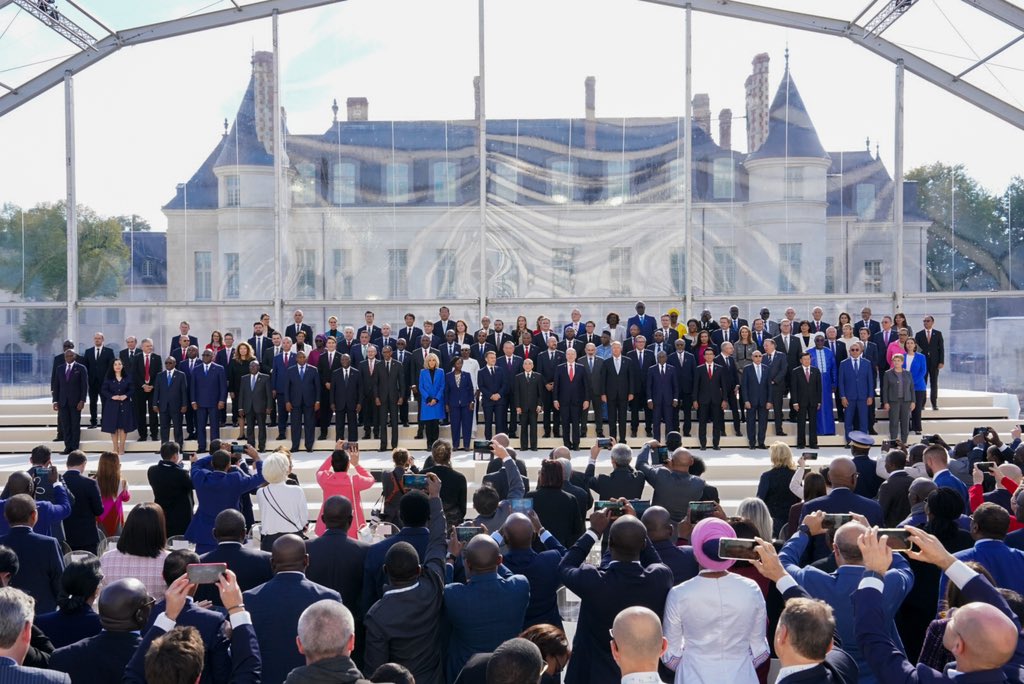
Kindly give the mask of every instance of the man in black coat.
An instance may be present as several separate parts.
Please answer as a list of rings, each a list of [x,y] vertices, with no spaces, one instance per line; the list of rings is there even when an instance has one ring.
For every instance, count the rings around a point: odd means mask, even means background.
[[[374,396],[379,418],[378,422],[380,431],[380,451],[387,451],[388,434],[389,428],[391,434],[390,449],[398,448],[399,407],[407,400],[407,387],[405,381],[405,367],[393,359],[393,353],[390,347],[385,346],[382,351],[383,358],[376,372],[376,384],[374,390]]]
[[[153,341],[149,338],[145,338],[140,342],[141,350],[131,356],[129,363],[125,364],[126,371],[131,375],[134,392],[134,406],[140,441],[144,441],[148,438],[157,439],[158,434],[159,420],[158,416],[152,409],[156,406],[155,397],[156,380],[161,372],[162,362],[161,356],[153,352]]]
[[[788,357],[778,351],[774,339],[766,339],[764,353],[762,361],[768,371],[770,387],[769,388],[770,400],[773,406],[773,414],[776,436],[785,436],[782,426],[783,418],[783,402],[788,387],[790,367]]]
[[[821,372],[815,367],[811,366],[811,358],[809,353],[805,352],[801,355],[801,365],[793,369],[790,375],[791,401],[795,412],[798,428],[796,449],[802,449],[809,445],[811,449],[817,449],[817,412],[821,405],[822,389]],[[809,424],[809,442],[805,438]]]
[[[71,513],[63,522],[65,538],[72,550],[83,550],[96,554],[99,540],[96,519],[103,511],[103,507],[97,481],[84,475],[87,465],[87,458],[83,452],[77,450],[68,455],[66,471],[63,476],[64,483],[73,498]]]
[[[60,592],[60,582],[64,567],[63,555],[56,539],[33,532],[38,519],[36,504],[29,494],[18,494],[6,500],[3,514],[11,529],[6,535],[0,536],[0,546],[6,546],[17,555],[22,570],[10,579],[9,586],[20,589],[34,598],[36,614],[56,611],[56,602]]]
[[[351,501],[344,497],[335,495],[328,498],[323,505],[322,519],[327,529],[324,534],[307,542],[306,547],[310,562],[305,572],[308,579],[341,594],[343,603],[350,606],[358,606],[363,582],[363,567],[368,545],[349,536],[349,530],[353,521],[353,509]]]
[[[677,384],[679,392],[679,409],[682,413],[682,421],[676,420],[675,423],[677,427],[682,423],[683,435],[687,437],[691,436],[693,391],[695,372],[697,363],[694,355],[686,350],[686,340],[678,339],[674,343],[675,351],[669,354],[667,363],[674,368],[677,373]]]
[[[236,582],[243,592],[258,586],[271,579],[271,554],[254,547],[246,545],[246,524],[243,515],[236,509],[226,509],[218,514],[215,519],[213,534],[218,543],[218,547],[200,557],[203,563],[225,563],[236,576]],[[215,606],[222,606],[221,597],[215,585],[201,585],[196,595],[196,600],[211,600]]]
[[[154,501],[161,506],[164,512],[168,537],[184,534],[191,522],[194,503],[193,498],[193,487],[189,472],[182,467],[180,450],[176,442],[165,442],[160,449],[161,461],[147,470],[147,478],[153,493]]]
[[[335,413],[336,440],[346,439],[352,442],[358,441],[358,416],[364,396],[364,391],[362,387],[362,374],[356,369],[351,366],[351,357],[347,354],[341,354],[340,359],[340,367],[331,374],[331,385],[329,393],[331,411]],[[325,410],[322,404],[321,411]]]
[[[101,387],[109,372],[115,359],[114,353],[111,348],[104,346],[104,333],[96,332],[93,337],[94,345],[85,350],[84,356],[85,360],[85,365],[88,371],[89,390],[90,428],[98,427],[97,408]]]
[[[169,356],[164,361],[165,370],[157,376],[152,407],[153,412],[159,415],[160,429],[159,440],[165,444],[170,438],[172,425],[174,440],[179,446],[183,444],[184,437],[182,427],[183,419],[187,414],[190,407],[188,386],[189,379],[185,372],[176,369],[176,362],[174,358]]]
[[[911,503],[909,497],[910,489],[915,477],[905,470],[907,462],[906,454],[900,450],[892,449],[885,456],[885,468],[889,475],[888,479],[881,483],[877,492],[878,501],[881,508],[885,527],[894,528],[911,514]]]
[[[943,337],[941,332],[934,329],[934,319],[930,314],[923,318],[923,329],[916,333],[915,338],[919,350],[926,356],[928,375],[928,384],[930,392],[930,400],[933,410],[937,410],[938,380],[939,371],[944,367],[945,354]]]
[[[294,323],[288,325],[285,331],[285,336],[290,338],[294,344],[297,340],[297,336],[300,331],[305,333],[305,340],[307,344],[311,344],[314,337],[311,326],[303,322],[304,313],[298,309],[293,312]]]
[[[73,349],[66,349],[64,353],[64,362],[54,369],[52,387],[52,409],[58,412],[58,423],[63,434],[66,455],[80,446],[81,417],[90,384],[87,368],[76,361],[77,356]]]
[[[698,412],[698,435],[701,451],[707,448],[707,426],[710,421],[712,425],[713,439],[712,448],[718,451],[722,431],[724,427],[723,415],[728,403],[726,399],[727,388],[726,381],[726,372],[721,366],[714,364],[715,354],[713,349],[709,348],[704,351],[704,363],[695,370],[695,377],[693,397],[693,406]]]
[[[611,343],[612,355],[603,365],[601,382],[602,392],[601,401],[606,404],[608,414],[609,436],[620,442],[626,442],[626,411],[629,403],[633,401],[639,379],[639,374],[635,363],[622,353],[622,346],[620,342]]]
[[[57,372],[59,368],[63,372],[66,369],[65,356],[66,351],[75,349],[74,341],[69,340],[64,340],[63,345],[62,352],[54,357],[51,375],[51,393],[55,393],[57,389]],[[53,441],[59,442],[64,440],[63,431],[62,416],[58,412],[58,422],[57,433]],[[75,356],[75,361],[84,367],[84,358],[76,353]]]
[[[526,360],[536,360],[536,372],[544,378],[543,412],[544,438],[551,438],[552,418],[554,423],[554,437],[561,437],[561,419],[560,412],[554,408],[554,389],[555,375],[558,367],[565,363],[565,354],[557,349],[557,340],[553,335],[548,337],[547,349],[538,352],[534,355],[532,351],[529,359],[524,358],[524,371]]]
[[[327,435],[333,413],[328,407],[331,405],[330,394],[334,371],[341,369],[341,358],[342,354],[337,351],[337,340],[333,337],[327,337],[325,352],[321,353],[317,364],[318,374],[321,381],[321,392],[319,418],[319,435],[318,439],[323,440],[327,439]]]
[[[518,419],[520,430],[520,450],[525,452],[531,450],[537,451],[537,430],[538,414],[541,410],[544,392],[541,384],[546,380],[541,374],[534,372],[534,359],[525,359],[523,363],[523,372],[516,376],[513,383],[512,404]]]
[[[594,424],[597,437],[604,438],[604,407],[601,398],[603,391],[602,385],[604,360],[596,355],[596,346],[589,342],[584,348],[584,352],[579,356],[578,361],[583,367],[588,376],[590,391],[590,406],[594,414]],[[582,417],[580,432],[581,438],[586,438],[588,434],[588,416],[585,412]]]
[[[596,465],[602,448],[595,443],[590,449],[590,459],[584,473],[584,481],[586,486],[597,494],[597,498],[604,501],[621,498],[630,500],[641,499],[645,483],[645,476],[631,467],[632,451],[627,444],[615,444],[611,447],[610,458],[612,466],[611,474],[603,474],[595,476]]]

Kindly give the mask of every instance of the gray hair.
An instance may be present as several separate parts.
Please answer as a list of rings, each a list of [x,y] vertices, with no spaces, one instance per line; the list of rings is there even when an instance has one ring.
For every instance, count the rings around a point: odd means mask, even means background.
[[[628,444],[620,443],[613,446],[610,453],[610,458],[613,464],[620,467],[624,466],[628,466],[631,462],[633,455],[631,447]]]
[[[749,497],[742,500],[737,507],[737,516],[748,519],[758,530],[758,534],[762,539],[770,541],[773,537],[773,522],[768,508],[764,501],[756,497]]]
[[[152,339],[148,337],[144,337],[140,342],[140,344],[153,343]]]
[[[35,602],[33,598],[19,589],[8,587],[0,588],[0,648],[8,649],[13,646],[24,629],[25,625],[32,623],[35,609]]]
[[[572,472],[572,468],[571,461],[566,458],[560,458],[556,460],[562,466],[565,482],[568,483],[570,479]]]
[[[264,462],[262,472],[265,480],[271,484],[276,484],[285,482],[291,467],[289,460],[286,454],[279,452],[275,452],[268,456]]]
[[[345,326],[343,330],[343,332],[350,332],[354,333],[355,331],[354,327],[352,326]]]
[[[306,655],[311,661],[342,655],[348,642],[354,633],[354,619],[350,610],[337,600],[323,599],[307,607],[300,615],[297,626],[297,634]]]

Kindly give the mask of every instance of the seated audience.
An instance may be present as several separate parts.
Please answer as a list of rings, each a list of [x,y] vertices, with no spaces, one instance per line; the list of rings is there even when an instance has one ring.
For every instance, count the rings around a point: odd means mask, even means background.
[[[38,520],[36,501],[27,494],[18,494],[6,500],[4,517],[10,528],[8,533],[0,537],[0,545],[14,552],[21,567],[25,568],[24,572],[11,571],[7,579],[9,586],[22,590],[34,599],[33,606],[38,613],[48,613],[56,609],[60,588],[60,581],[63,571],[63,556],[57,541],[53,537],[33,532]]]
[[[246,530],[244,516],[236,509],[227,509],[216,515],[213,534],[218,543],[215,549],[201,556],[202,563],[225,563],[234,574],[238,585],[243,592],[255,588],[272,578],[270,554],[246,544]],[[209,600],[216,606],[223,606],[220,602],[220,594],[215,585],[206,584],[201,586],[196,594],[197,600]]]
[[[285,684],[313,684],[317,682],[330,682],[362,684],[366,681],[350,656],[355,646],[355,628],[352,613],[340,602],[330,599],[322,599],[306,607],[298,618],[296,639],[298,650],[305,658],[305,665],[298,666],[288,674]]]
[[[104,553],[100,558],[103,574],[102,587],[122,578],[136,578],[144,584],[151,597],[162,596],[167,586],[163,576],[163,564],[168,552],[165,547],[167,542],[163,512],[156,503],[143,503],[135,506],[127,516],[122,533],[118,539],[116,547]]]
[[[528,493],[524,497],[533,501],[533,508],[544,527],[564,546],[572,544],[583,532],[583,519],[577,499],[563,489],[564,479],[564,468],[556,461],[546,460],[542,462],[536,490]]]
[[[57,602],[57,610],[37,616],[36,624],[47,636],[56,649],[98,634],[101,628],[100,618],[92,606],[98,597],[100,584],[103,577],[99,560],[94,558],[79,561],[73,561],[66,566],[60,579],[60,593]]]
[[[34,613],[36,609],[33,598],[19,589],[6,586],[0,589],[0,680],[14,684],[71,684],[71,678],[65,673],[46,670],[24,665],[31,644]]]
[[[611,653],[621,672],[623,682],[661,682],[658,667],[661,658],[666,652],[668,645],[667,639],[663,636],[661,621],[653,611],[643,607],[629,607],[616,614],[611,631]]]
[[[512,573],[526,578],[530,584],[529,600],[522,629],[541,624],[547,624],[562,627],[562,622],[557,603],[557,593],[561,585],[558,566],[567,551],[552,534],[545,529],[535,511],[530,510],[528,514],[514,513],[506,521],[502,529],[491,535],[500,547],[503,543],[508,547],[503,557],[503,565]],[[545,549],[538,553],[533,547],[535,536]]]

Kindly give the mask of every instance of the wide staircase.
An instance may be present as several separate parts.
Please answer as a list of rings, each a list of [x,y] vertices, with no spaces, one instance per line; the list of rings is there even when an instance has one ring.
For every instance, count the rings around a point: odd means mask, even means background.
[[[1018,419],[1011,415],[998,395],[980,392],[945,390],[940,392],[938,412],[926,407],[923,416],[923,434],[939,434],[950,444],[970,438],[974,427],[991,427],[1007,440]],[[29,450],[42,443],[55,451],[54,463],[63,466],[62,443],[53,442],[56,430],[56,415],[44,400],[0,403],[0,480],[5,480],[8,473],[27,467]],[[718,488],[722,504],[727,512],[733,512],[741,499],[755,494],[759,475],[770,466],[767,451],[747,449],[746,437],[735,437],[727,415],[727,436],[721,440],[722,451],[696,451],[696,425],[684,444],[705,459],[708,467],[705,478]],[[153,500],[145,471],[158,460],[156,441],[137,442],[130,437],[122,463],[122,471],[132,495],[128,506]],[[322,493],[316,482],[315,473],[333,449],[334,441],[317,441],[313,454],[302,451],[293,454],[294,471],[306,493],[311,520],[315,518],[322,502]],[[376,451],[379,440],[361,440],[361,465],[377,476],[379,481],[361,495],[362,506],[367,515],[380,494],[379,474],[391,468],[390,454]],[[456,453],[452,465],[466,476],[469,488],[468,500],[472,517],[472,497],[486,472],[487,462],[474,460],[472,453]],[[109,436],[96,429],[82,430],[81,448],[90,456],[89,471],[94,469],[98,454],[110,448]],[[835,436],[819,438],[820,465],[827,464],[833,457],[845,454],[842,423],[837,423]],[[561,439],[540,439],[540,451],[519,456],[526,465],[531,486],[535,486],[542,458],[550,448],[561,445]],[[414,439],[416,427],[400,428],[400,444],[414,454],[417,464],[421,464],[427,452],[425,441]],[[795,424],[785,423],[786,437],[775,438],[769,425],[767,443],[780,440],[795,446]],[[581,472],[587,463],[588,450],[573,453],[573,467]],[[887,424],[885,411],[879,411],[878,440],[887,438]],[[597,469],[599,473],[610,471],[607,452],[602,452]],[[237,437],[237,428],[221,427],[221,438]],[[627,441],[638,450],[644,441],[642,424],[638,437]],[[268,440],[268,450],[291,443]],[[186,442],[185,451],[195,451],[195,442]],[[450,438],[448,428],[441,427],[441,438]],[[592,426],[589,439],[584,444],[588,449],[594,438]],[[270,427],[267,436],[276,437],[276,427]],[[648,485],[645,498],[651,493]]]

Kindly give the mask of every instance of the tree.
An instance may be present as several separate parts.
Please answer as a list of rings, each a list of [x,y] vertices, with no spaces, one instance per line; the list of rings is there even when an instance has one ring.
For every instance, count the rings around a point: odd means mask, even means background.
[[[7,203],[0,210],[0,288],[22,297],[25,301],[67,301],[67,244],[65,203],[41,203],[26,211]],[[129,251],[122,238],[122,225],[119,219],[101,217],[88,207],[78,207],[79,299],[114,298],[119,293],[130,258]],[[66,312],[55,309],[28,309],[19,330],[22,339],[36,344],[41,354],[62,334],[66,320]]]
[[[147,232],[151,231],[151,225],[143,218],[135,214],[129,215],[120,215],[112,218],[120,224],[125,232]]]

